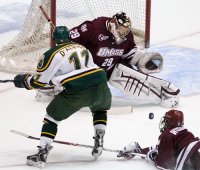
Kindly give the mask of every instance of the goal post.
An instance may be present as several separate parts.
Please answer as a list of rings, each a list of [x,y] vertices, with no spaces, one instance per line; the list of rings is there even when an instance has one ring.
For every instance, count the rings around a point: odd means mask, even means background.
[[[146,23],[145,26],[145,31],[144,46],[145,48],[149,48],[150,46],[150,28],[151,14],[151,0],[146,0],[146,8],[145,23]]]
[[[36,68],[37,62],[41,55],[53,45],[52,36],[52,30],[50,25],[44,16],[39,7],[41,5],[47,13],[50,18],[52,23],[57,26],[61,25],[65,25],[70,29],[78,25],[87,20],[92,20],[98,17],[103,16],[111,17],[118,12],[123,11],[129,16],[132,22],[133,30],[132,30],[135,36],[135,41],[138,46],[148,48],[150,44],[150,22],[151,4],[151,0],[84,0],[32,0],[31,4],[24,22],[24,24],[18,35],[6,45],[0,48],[0,70],[6,72],[10,72],[15,73],[19,72],[32,73]]]

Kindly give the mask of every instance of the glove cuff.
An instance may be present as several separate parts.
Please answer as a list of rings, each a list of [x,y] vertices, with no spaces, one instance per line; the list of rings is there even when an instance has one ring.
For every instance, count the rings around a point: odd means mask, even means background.
[[[23,83],[24,88],[26,88],[28,90],[32,90],[33,88],[30,84],[30,80],[32,76],[33,75],[27,74],[26,73]]]

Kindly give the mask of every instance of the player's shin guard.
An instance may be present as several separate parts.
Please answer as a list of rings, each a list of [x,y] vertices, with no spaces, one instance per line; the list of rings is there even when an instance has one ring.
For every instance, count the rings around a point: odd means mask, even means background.
[[[51,145],[57,133],[57,124],[52,121],[48,120],[50,119],[44,118],[44,119],[43,123],[44,122],[41,133],[40,145],[41,147],[45,147],[47,143],[48,144]]]
[[[92,152],[92,156],[96,159],[102,154],[103,144],[103,139],[105,134],[107,119],[107,112],[105,111],[101,111],[93,113],[93,122],[95,134],[93,138],[94,138],[94,146]]]

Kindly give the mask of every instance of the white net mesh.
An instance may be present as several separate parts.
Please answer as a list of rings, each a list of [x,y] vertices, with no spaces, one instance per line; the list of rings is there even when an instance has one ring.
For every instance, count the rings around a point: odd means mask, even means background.
[[[47,1],[43,0],[33,0],[28,11],[23,27],[17,36],[9,43],[5,46],[2,47],[0,51],[0,67],[1,71],[12,72],[34,72],[38,59],[43,52],[49,49],[50,41],[50,26],[42,14],[38,6],[41,5],[45,6],[45,8],[49,14],[50,10],[50,5],[48,0]]]
[[[23,27],[20,32],[11,42],[4,46],[0,50],[0,70],[7,72],[34,72],[38,59],[45,51],[49,49],[50,45],[50,25],[45,18],[39,8],[39,5],[42,5],[45,10],[48,14],[50,16],[51,5],[49,0],[32,0],[29,10],[24,23]],[[80,24],[86,20],[91,20],[97,17],[102,16],[106,16],[111,17],[116,13],[122,11],[126,12],[131,19],[134,30],[135,35],[137,35],[136,40],[137,45],[144,45],[144,36],[146,20],[146,0],[126,0],[126,2],[123,0],[63,0],[56,0],[56,25],[66,25],[69,29]]]

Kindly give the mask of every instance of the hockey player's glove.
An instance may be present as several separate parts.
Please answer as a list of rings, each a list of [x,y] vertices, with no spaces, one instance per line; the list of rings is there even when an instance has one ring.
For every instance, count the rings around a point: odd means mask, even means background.
[[[146,52],[141,50],[137,50],[133,56],[130,62],[130,64],[137,67],[139,71],[146,74],[157,73],[161,71],[163,66],[163,58],[159,53],[155,52]]]
[[[29,85],[28,80],[29,77],[30,79],[31,75],[29,74],[19,74],[15,76],[14,79],[14,83],[15,87],[22,88],[27,88],[25,89],[30,90],[33,88]]]
[[[126,146],[121,150],[119,152],[117,156],[118,157],[122,157],[128,160],[132,159],[134,157],[134,153],[142,153],[140,145],[136,142],[131,142],[130,144]]]
[[[158,154],[158,150],[156,149],[154,150],[150,150],[147,154],[145,160],[146,158],[147,162],[152,164],[155,165],[155,161],[156,157]]]

